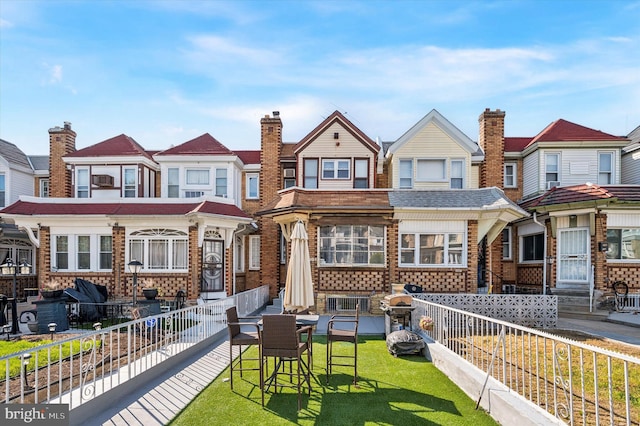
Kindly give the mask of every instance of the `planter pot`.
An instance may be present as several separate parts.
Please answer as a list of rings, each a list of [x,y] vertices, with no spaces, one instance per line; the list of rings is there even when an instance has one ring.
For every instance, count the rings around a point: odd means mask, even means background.
[[[58,298],[62,297],[63,293],[63,290],[59,289],[61,290],[41,290],[40,292],[43,298],[46,299],[51,299]]]
[[[143,294],[146,299],[149,300],[153,300],[157,297],[158,293],[158,292],[157,288],[144,288],[143,290]]]
[[[36,321],[29,321],[27,324],[28,329],[33,333],[38,333],[38,322]]]

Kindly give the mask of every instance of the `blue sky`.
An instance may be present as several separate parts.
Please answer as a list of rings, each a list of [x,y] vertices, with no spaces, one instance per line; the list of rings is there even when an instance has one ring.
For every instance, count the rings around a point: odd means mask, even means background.
[[[259,119],[277,109],[283,121],[285,142],[297,142],[332,112],[338,109],[371,138],[394,141],[432,109],[436,109],[473,140],[478,140],[478,117],[485,108],[506,110],[506,136],[533,136],[559,118],[617,135],[626,135],[640,124],[640,0],[628,1],[401,1],[195,1],[109,1],[1,0],[0,5],[0,137],[19,146],[28,154],[48,154],[48,129],[69,120],[77,134],[78,149],[123,133],[132,137],[147,149],[166,149],[207,132],[231,149],[259,149]]]

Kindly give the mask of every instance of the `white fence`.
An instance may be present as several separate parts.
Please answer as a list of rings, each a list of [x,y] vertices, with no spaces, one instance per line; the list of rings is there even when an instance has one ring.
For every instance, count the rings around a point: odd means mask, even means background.
[[[411,294],[415,298],[443,305],[512,323],[528,327],[547,328],[553,328],[557,325],[558,311],[557,296],[547,295],[525,295],[521,294],[513,295],[483,294],[452,294],[430,293]]]
[[[1,357],[0,362],[5,368],[5,374],[0,383],[0,399],[5,403],[59,403],[68,404],[70,410],[79,406],[183,352],[226,329],[226,308],[237,305],[239,316],[245,316],[256,311],[268,303],[269,297],[268,285],[223,299],[143,318],[98,330],[80,333],[76,336]]]
[[[554,416],[571,425],[640,425],[640,359],[511,323],[421,300],[414,299],[413,330],[420,330],[418,324],[421,316],[426,315],[434,319],[433,330],[421,331],[494,379]]]

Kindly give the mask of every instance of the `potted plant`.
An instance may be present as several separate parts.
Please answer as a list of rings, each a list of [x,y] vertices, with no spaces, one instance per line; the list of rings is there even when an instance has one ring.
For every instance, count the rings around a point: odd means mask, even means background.
[[[61,284],[57,280],[51,279],[42,284],[40,290],[41,295],[44,299],[59,298],[63,295],[63,289]]]
[[[434,323],[433,319],[429,316],[421,316],[419,323],[419,325],[422,330],[429,331],[433,329],[433,325]]]
[[[143,289],[142,289],[144,297],[148,300],[154,300],[158,295],[158,289],[153,279],[147,279],[144,283]]]

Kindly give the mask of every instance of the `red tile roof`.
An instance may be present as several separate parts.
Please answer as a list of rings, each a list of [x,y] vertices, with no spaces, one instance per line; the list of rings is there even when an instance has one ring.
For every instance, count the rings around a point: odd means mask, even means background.
[[[271,201],[260,214],[266,214],[284,210],[299,209],[304,209],[342,211],[370,211],[374,210],[391,211],[393,210],[389,202],[388,190],[353,190],[341,191],[338,197],[335,190],[307,190],[300,188],[291,188],[285,191],[281,191],[276,199]]]
[[[135,156],[140,155],[145,157],[151,159],[151,155],[132,138],[124,134],[119,135],[85,148],[76,151],[65,156],[74,158],[79,157],[85,158],[90,157],[121,156]]]
[[[160,152],[156,155],[160,156],[165,155],[233,155],[232,151],[218,141],[208,133],[205,134],[183,143]]]
[[[242,160],[245,165],[250,164],[260,164],[261,158],[261,150],[237,150],[233,152]]]
[[[532,209],[557,205],[564,205],[574,203],[578,203],[604,201],[608,200],[613,203],[640,203],[640,186],[634,185],[623,185],[601,186],[593,184],[589,185],[584,184],[575,186],[565,187],[554,187],[540,196],[520,203],[520,207],[527,209]]]
[[[504,137],[504,152],[520,152],[531,142],[532,138],[530,137]]]
[[[71,202],[67,203],[55,202],[32,202],[20,200],[0,211],[0,214],[38,216],[36,215],[59,216],[94,216],[183,216],[190,213],[200,213],[247,218],[251,217],[234,205],[209,201],[193,202],[169,203],[165,200],[156,202],[137,202],[133,203],[103,202]]]
[[[614,141],[618,142],[623,141],[627,138],[612,135],[560,119],[549,125],[541,132],[531,140],[530,144],[538,142],[551,142],[574,141]]]

